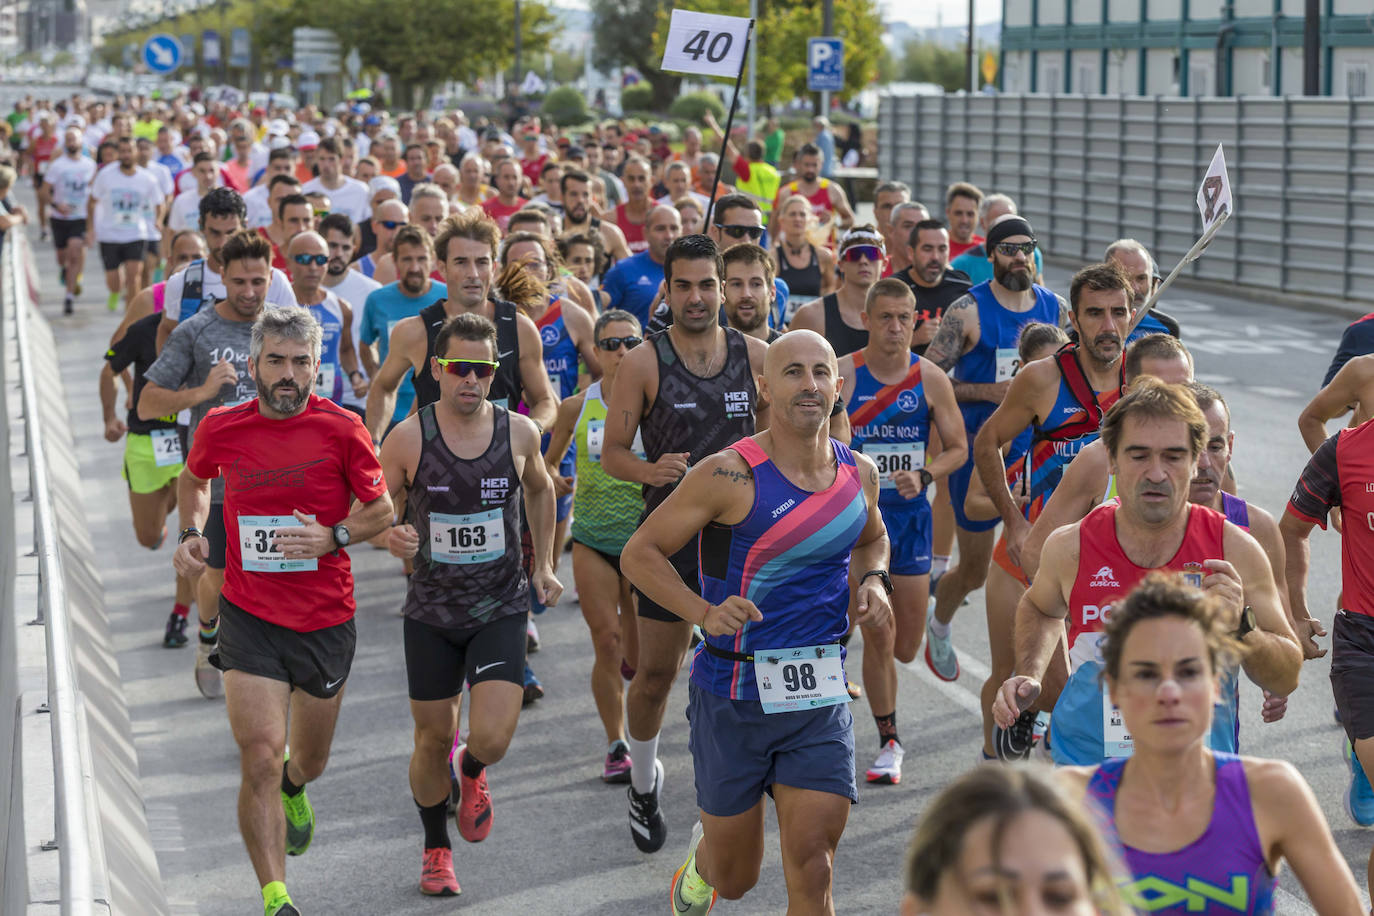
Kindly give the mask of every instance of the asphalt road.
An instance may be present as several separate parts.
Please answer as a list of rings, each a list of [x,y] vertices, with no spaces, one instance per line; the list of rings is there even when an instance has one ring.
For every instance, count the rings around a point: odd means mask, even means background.
[[[590,644],[576,604],[568,598],[539,619],[544,649],[532,659],[549,695],[523,714],[508,758],[490,770],[496,825],[488,841],[472,847],[452,832],[462,897],[444,901],[418,894],[421,834],[405,776],[411,741],[398,613],[405,589],[398,563],[383,552],[364,547],[352,551],[357,583],[359,645],[328,770],[309,790],[319,819],[316,840],[307,855],[288,864],[288,886],[303,912],[546,914],[659,912],[696,816],[685,717],[685,673],[674,690],[660,751],[667,775],[663,801],[670,831],[667,847],[655,855],[639,854],[629,838],[624,790],[598,781],[604,740],[589,694]],[[104,441],[96,385],[103,349],[118,319],[106,311],[99,265],[91,262],[76,316],[63,318],[51,245],[36,245],[45,292],[43,310],[55,328],[84,485],[86,515],[99,561],[160,866],[175,913],[240,914],[258,912],[260,896],[236,827],[237,756],[220,703],[201,699],[192,682],[192,649],[164,650],[159,642],[172,599],[171,547],[149,553],[133,539],[120,469],[122,445]],[[1295,427],[1296,414],[1319,382],[1344,321],[1332,316],[1186,292],[1168,297],[1166,309],[1180,319],[1201,379],[1221,388],[1235,417],[1237,475],[1243,497],[1279,512],[1307,455]],[[975,593],[954,624],[964,673],[953,685],[938,682],[918,663],[900,672],[899,723],[907,754],[903,782],[894,787],[862,787],[836,858],[836,903],[840,913],[892,913],[898,905],[902,853],[923,804],[951,778],[973,766],[980,744],[978,693],[988,657],[980,593]],[[1354,827],[1341,808],[1347,777],[1327,679],[1328,663],[1310,661],[1284,721],[1262,725],[1258,688],[1243,686],[1243,748],[1247,753],[1287,758],[1307,775],[1361,884],[1373,834]],[[720,913],[781,913],[786,901],[772,815],[760,885],[741,902],[720,904]],[[1328,622],[1339,581],[1337,537],[1316,533],[1311,604]],[[854,707],[861,772],[879,748],[875,727],[863,701]],[[1301,891],[1285,872],[1280,912],[1304,912]],[[1066,290],[1066,272],[1051,270],[1050,285]],[[857,639],[849,670],[859,672]],[[560,569],[571,591],[570,562]]]

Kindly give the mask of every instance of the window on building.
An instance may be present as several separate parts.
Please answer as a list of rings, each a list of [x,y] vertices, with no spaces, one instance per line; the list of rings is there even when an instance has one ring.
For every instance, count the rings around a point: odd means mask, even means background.
[[[1044,81],[1042,86],[1040,87],[1042,92],[1051,93],[1057,93],[1062,92],[1062,80],[1060,69],[1055,66],[1046,66],[1044,73]]]
[[[1365,97],[1368,93],[1368,66],[1363,64],[1349,64],[1345,68],[1346,95],[1350,97]]]
[[[1211,94],[1210,79],[1210,68],[1203,66],[1190,66],[1189,71],[1189,94],[1193,96],[1203,96]]]
[[[1082,65],[1078,67],[1076,91],[1081,94],[1093,94],[1097,93],[1098,89],[1095,69],[1090,66]]]
[[[1265,53],[1260,56],[1260,89],[1265,92],[1272,91],[1272,62],[1270,54]]]

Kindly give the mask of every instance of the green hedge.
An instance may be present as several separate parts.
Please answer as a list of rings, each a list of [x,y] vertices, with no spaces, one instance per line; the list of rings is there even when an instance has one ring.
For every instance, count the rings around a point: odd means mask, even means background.
[[[589,116],[584,95],[574,87],[565,86],[552,89],[543,101],[542,113],[561,127],[573,126],[585,122]]]
[[[625,87],[621,93],[621,106],[623,111],[647,111],[652,103],[654,93],[652,87],[646,82],[641,82]]]
[[[704,90],[700,90],[681,95],[671,103],[669,112],[674,118],[678,118],[699,124],[709,110],[720,121],[724,121],[726,114],[725,107],[715,94]]]

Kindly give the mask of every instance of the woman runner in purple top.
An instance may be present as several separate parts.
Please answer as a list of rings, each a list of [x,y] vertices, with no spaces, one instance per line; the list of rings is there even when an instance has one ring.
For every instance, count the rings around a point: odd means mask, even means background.
[[[1127,905],[1143,913],[1269,916],[1275,911],[1275,883],[1281,861],[1287,859],[1319,915],[1364,913],[1359,891],[1308,785],[1290,763],[1212,752],[1205,746],[1219,685],[1219,664],[1227,654],[1243,656],[1243,645],[1236,636],[1241,608],[1234,581],[1218,575],[1209,576],[1202,591],[1185,584],[1181,576],[1154,573],[1113,610],[1103,648],[1105,685],[1133,744],[1133,756],[1112,759],[1095,768],[1067,768],[1059,772],[1100,806],[1105,833],[1118,837],[1131,875],[1121,883]]]

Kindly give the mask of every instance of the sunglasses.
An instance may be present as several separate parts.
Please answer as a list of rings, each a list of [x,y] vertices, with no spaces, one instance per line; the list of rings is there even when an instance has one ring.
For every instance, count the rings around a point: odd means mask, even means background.
[[[314,216],[318,219],[322,219],[330,215],[330,210],[314,210]]]
[[[298,254],[293,256],[293,260],[298,264],[304,266],[313,263],[318,266],[323,266],[327,264],[329,260],[329,255],[325,254]]]
[[[868,245],[856,245],[845,249],[841,256],[846,262],[871,261],[880,261],[883,256],[882,250],[876,246]]]
[[[1018,252],[1024,255],[1028,258],[1032,256],[1037,247],[1037,241],[1029,241],[1031,242],[1019,243],[1002,242],[996,245],[995,250],[997,253],[1009,258],[1015,256]]]
[[[405,221],[393,220],[382,220],[379,224],[388,230],[394,230],[401,226],[405,225]]]
[[[496,361],[488,360],[473,360],[457,358],[444,359],[436,357],[436,361],[444,371],[451,375],[462,377],[471,373],[478,379],[484,379],[490,376],[500,364]]]
[[[749,238],[757,240],[761,237],[764,231],[763,227],[757,226],[733,225],[717,224],[718,228],[731,238],[738,239],[744,238],[747,234]]]
[[[601,349],[609,352],[617,350],[623,345],[628,350],[634,348],[642,342],[642,338],[637,336],[625,336],[623,337],[610,337],[597,340],[597,346]]]

